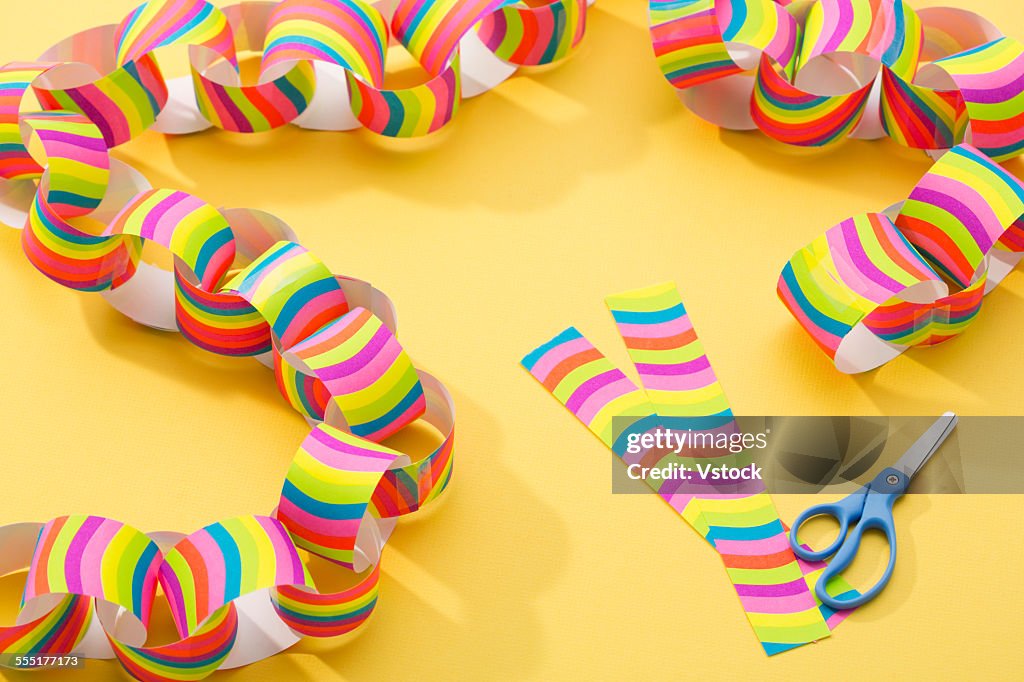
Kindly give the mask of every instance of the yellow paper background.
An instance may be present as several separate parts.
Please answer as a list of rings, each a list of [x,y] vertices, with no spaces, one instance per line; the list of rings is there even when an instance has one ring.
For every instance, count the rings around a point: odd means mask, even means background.
[[[578,326],[614,360],[626,358],[602,301],[609,292],[675,279],[737,413],[1019,414],[1024,357],[1015,347],[1024,334],[1024,275],[1011,274],[964,336],[938,348],[913,351],[874,373],[850,378],[835,371],[779,304],[773,291],[780,267],[794,250],[848,215],[884,207],[905,197],[929,163],[889,142],[851,143],[823,153],[796,154],[755,133],[724,133],[688,114],[656,70],[647,33],[645,2],[600,0],[580,53],[562,66],[514,79],[466,105],[454,125],[432,139],[415,143],[385,141],[367,133],[312,133],[291,128],[250,137],[214,132],[170,140],[151,132],[117,152],[157,185],[190,191],[217,205],[257,207],[279,215],[336,271],[371,280],[396,300],[402,341],[420,365],[445,380],[457,401],[459,441],[454,485],[437,509],[402,523],[385,553],[382,600],[367,629],[347,644],[306,640],[288,653],[223,677],[238,680],[501,679],[690,679],[723,676],[771,679],[850,678],[906,674],[995,679],[1019,673],[1021,588],[1020,497],[912,497],[897,507],[901,559],[889,589],[824,642],[767,660],[756,642],[716,554],[652,496],[610,496],[611,455],[517,365],[519,357],[570,323]],[[192,530],[222,517],[272,510],[287,466],[307,428],[277,395],[271,374],[254,362],[213,357],[172,335],[146,330],[124,319],[96,296],[73,293],[43,279],[22,256],[16,231],[0,229],[2,310],[2,524],[80,512],[111,516],[146,529]],[[5,0],[0,11],[0,62],[31,59],[53,42],[92,25],[118,21],[137,1]],[[1024,38],[1017,1],[948,2],[983,13],[1013,36]],[[31,679],[101,680],[119,674],[114,663],[89,662],[86,672],[34,675]],[[13,615],[19,585],[10,578],[0,581],[3,615]],[[783,517],[791,519],[808,499],[778,497]]]

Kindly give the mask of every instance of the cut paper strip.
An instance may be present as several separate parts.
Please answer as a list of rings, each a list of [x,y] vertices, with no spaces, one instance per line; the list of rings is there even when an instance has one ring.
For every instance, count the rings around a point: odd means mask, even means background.
[[[242,517],[218,522],[186,537],[175,533],[146,534],[123,523],[95,516],[64,516],[43,525],[22,524],[0,528],[0,569],[30,569],[17,625],[0,629],[0,655],[43,653],[117,659],[136,680],[200,680],[217,670],[238,667],[277,653],[306,636],[329,637],[351,632],[366,622],[377,602],[383,549],[399,518],[438,498],[453,477],[454,404],[443,383],[417,368],[396,337],[395,307],[384,294],[361,280],[337,275],[298,242],[291,228],[270,214],[243,208],[219,209],[186,192],[152,188],[134,169],[110,158],[107,128],[79,110],[20,114],[20,101],[28,86],[22,70],[0,70],[0,81],[16,82],[7,101],[0,96],[0,128],[11,163],[1,167],[10,179],[32,189],[21,236],[25,256],[46,277],[70,289],[99,293],[130,318],[161,330],[178,331],[201,348],[225,355],[252,356],[274,369],[280,393],[313,427],[289,470],[275,515]],[[153,13],[141,8],[119,30],[125,41],[117,49],[125,59],[148,46],[168,44],[160,31],[181,31],[223,48],[221,23],[192,12],[197,3],[181,0]],[[420,420],[437,432],[438,444],[427,456],[414,459],[379,442]],[[314,585],[298,547],[352,574],[352,588],[322,594]],[[180,640],[161,646],[147,646],[148,626],[158,589],[165,593]],[[162,248],[174,258],[171,273],[141,260],[146,244]],[[140,21],[151,21],[148,31],[134,31]]]
[[[1020,221],[1024,215],[1024,184],[974,147],[961,145],[943,155],[903,202],[885,213],[864,214],[844,221],[796,252],[784,268],[777,286],[779,298],[813,340],[834,362],[839,370],[849,373],[867,372],[888,362],[912,346],[938,345],[959,335],[980,312],[984,295],[993,290],[1024,256],[1024,239]]]
[[[718,432],[736,429],[728,403],[691,323],[675,285],[670,283],[608,297],[608,304],[644,388],[640,389],[575,329],[570,328],[524,357],[523,366],[560,402],[627,463],[640,462],[647,466],[662,466],[671,458],[691,460],[723,454],[691,450],[681,456],[660,452],[628,453],[622,442],[615,442],[613,419],[637,417],[653,429],[670,418],[701,418],[701,429]],[[802,566],[790,550],[787,533],[769,496],[757,485],[733,486],[726,491],[699,483],[684,489],[678,481],[656,481],[648,477],[647,483],[720,553],[750,623],[769,656],[828,636],[842,618],[823,612],[805,576],[818,569]]]
[[[873,139],[888,136],[904,146],[936,153],[966,141],[999,161],[1024,153],[1024,45],[1003,35],[984,18],[965,10],[935,6],[917,12],[901,0],[811,0],[791,3],[778,0],[649,0],[650,34],[658,67],[692,112],[718,126],[738,130],[758,129],[774,139],[795,146],[822,147],[850,137]]]

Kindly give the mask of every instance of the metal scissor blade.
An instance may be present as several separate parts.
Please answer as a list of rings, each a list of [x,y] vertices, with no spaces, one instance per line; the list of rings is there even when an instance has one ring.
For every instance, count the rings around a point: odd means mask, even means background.
[[[915,442],[893,466],[904,473],[909,479],[913,478],[917,473],[939,448],[958,423],[958,417],[952,412],[946,412]]]

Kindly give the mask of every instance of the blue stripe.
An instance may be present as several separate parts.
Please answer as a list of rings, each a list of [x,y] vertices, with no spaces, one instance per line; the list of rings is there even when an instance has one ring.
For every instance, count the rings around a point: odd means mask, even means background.
[[[143,604],[143,588],[145,584],[146,573],[153,559],[158,552],[158,548],[155,542],[150,541],[146,548],[140,557],[136,565],[132,580],[132,597],[135,608],[135,614],[141,621],[143,618],[142,610]]]
[[[325,277],[308,284],[291,294],[281,310],[273,326],[273,331],[281,338],[292,323],[294,319],[310,301],[321,295],[341,290],[340,286],[334,277]]]
[[[202,246],[197,257],[197,263],[194,265],[202,270],[195,273],[200,280],[204,279],[212,258],[217,251],[234,238],[232,230],[226,225],[222,229],[209,237]]]
[[[372,434],[390,424],[398,417],[409,409],[419,398],[423,396],[423,387],[418,380],[415,385],[399,403],[381,417],[359,425],[350,425],[353,434],[360,436],[366,436]]]
[[[405,107],[401,100],[394,91],[378,91],[384,98],[387,103],[389,111],[391,115],[387,125],[381,134],[392,137],[396,137],[400,132],[406,116]]]
[[[309,101],[306,97],[288,78],[293,71],[278,79],[274,83],[278,88],[290,101],[297,112],[302,113],[308,106]]]
[[[135,62],[129,62],[122,67],[132,77],[136,84],[147,96],[151,108],[149,120],[153,122],[161,110],[161,106],[153,94],[143,83]]]
[[[960,52],[934,61],[933,63],[938,64],[947,61],[955,59],[980,53],[988,49],[998,43],[1008,39],[1004,37],[1005,38],[998,38],[989,42],[971,49]]]
[[[686,314],[686,310],[681,302],[666,309],[657,311],[644,311],[640,312],[612,310],[611,313],[614,319],[618,323],[631,324],[658,324],[676,319]]]
[[[731,3],[732,14],[731,21],[722,36],[724,41],[729,41],[733,39],[746,22],[748,13],[745,1]]]
[[[574,327],[569,327],[547,342],[525,356],[521,363],[528,371],[532,371],[533,368],[542,357],[556,347],[564,343],[578,339],[583,338],[581,333]]]
[[[735,63],[731,59],[705,62],[700,64],[675,70],[664,74],[667,79],[671,80],[697,73],[714,70],[722,68],[735,67]]]
[[[347,621],[354,620],[358,620],[373,610],[378,600],[375,598],[370,602],[361,608],[347,612],[342,615],[334,615],[316,616],[286,608],[278,603],[279,608],[295,620],[299,620],[305,622],[326,624],[327,623],[336,623],[341,624]]]
[[[841,338],[845,337],[851,330],[851,326],[829,317],[817,309],[805,296],[799,283],[796,279],[791,263],[787,263],[782,273],[782,277],[795,301],[797,306],[810,321],[818,327],[835,336]]]
[[[1020,181],[1010,174],[998,164],[994,163],[987,159],[982,158],[970,151],[965,146],[958,146],[951,150],[951,151],[964,158],[971,159],[999,177],[1016,195],[1024,203],[1024,189],[1022,189]],[[1003,149],[1014,149],[1024,145],[1024,140],[1016,145],[1009,147]]]
[[[290,480],[286,478],[282,493],[283,497],[291,502],[304,511],[323,519],[327,519],[332,521],[349,520],[361,518],[367,507],[367,503],[329,503],[318,500],[306,494],[294,485]]]
[[[567,29],[568,23],[568,18],[564,6],[559,4],[549,5],[554,19],[555,26],[552,37],[541,58],[541,64],[547,64],[553,61],[558,47]]]
[[[218,523],[207,527],[206,531],[217,544],[223,557],[225,570],[224,603],[231,601],[240,596],[241,571],[241,558],[237,544],[222,524]]]
[[[94,208],[99,205],[101,199],[86,197],[76,193],[59,190],[49,190],[47,199],[50,204],[57,203],[84,208]]]
[[[276,267],[280,260],[286,258],[291,251],[302,247],[292,242],[279,243],[279,242],[251,265],[249,271],[235,289],[238,293],[250,293],[256,281],[263,273],[265,269]]]
[[[761,540],[783,532],[781,521],[775,519],[759,526],[743,527],[710,526],[707,538],[713,545],[716,540],[743,541]]]
[[[333,62],[351,71],[356,70],[341,54],[322,41],[304,36],[289,34],[271,42],[265,49],[265,53],[270,53],[279,46],[283,44],[289,46],[296,44],[314,48],[327,54]]]
[[[767,656],[771,656],[803,646],[808,643],[777,643],[761,642]]]

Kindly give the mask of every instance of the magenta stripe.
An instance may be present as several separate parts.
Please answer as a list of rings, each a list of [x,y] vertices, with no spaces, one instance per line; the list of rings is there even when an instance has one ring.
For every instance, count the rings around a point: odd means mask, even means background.
[[[342,379],[355,372],[371,362],[376,355],[383,349],[391,336],[390,332],[383,324],[375,333],[366,345],[354,355],[347,360],[319,369],[315,370],[318,377],[325,382]],[[304,355],[299,345],[292,350],[297,356],[305,360],[310,358],[310,355]]]
[[[636,370],[642,375],[663,376],[672,375],[670,376],[687,375],[706,370],[711,368],[707,356],[703,355],[693,360],[682,363],[668,364],[635,363]]]
[[[603,387],[623,379],[628,380],[622,372],[617,369],[612,368],[585,381],[575,390],[569,399],[565,403],[566,408],[575,414],[580,407],[590,395]]]
[[[746,596],[763,597],[781,597],[808,592],[808,588],[805,580],[802,577],[796,580],[784,583],[769,585],[753,585],[735,584],[737,594],[742,597]]]
[[[69,544],[68,550],[65,559],[65,578],[69,593],[75,594],[84,594],[84,587],[82,582],[83,574],[93,569],[98,569],[99,567],[89,567],[83,565],[82,559],[89,542],[104,523],[104,519],[98,517],[90,516],[82,524]],[[90,596],[101,596],[99,595],[86,595]]]

